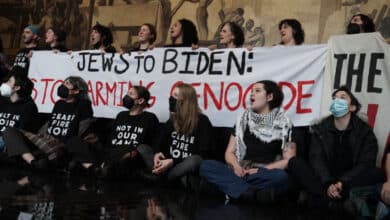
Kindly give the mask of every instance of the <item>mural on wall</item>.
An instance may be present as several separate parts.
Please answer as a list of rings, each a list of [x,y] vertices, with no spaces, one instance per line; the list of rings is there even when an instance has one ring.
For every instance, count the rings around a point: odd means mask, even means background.
[[[113,30],[116,47],[129,48],[136,40],[138,30],[141,24],[147,22],[154,24],[158,31],[157,45],[169,44],[169,28],[174,20],[184,17],[193,20],[197,27],[201,45],[207,45],[215,43],[219,38],[219,31],[223,23],[227,21],[234,21],[243,28],[245,35],[245,44],[255,47],[260,46],[270,46],[279,42],[276,22],[288,17],[294,17],[301,21],[307,36],[306,43],[325,43],[331,35],[345,33],[345,27],[352,15],[363,12],[373,18],[377,28],[385,38],[390,38],[390,0],[381,1],[369,0],[337,0],[333,1],[323,0],[319,3],[314,0],[298,0],[299,4],[294,2],[264,0],[258,1],[243,0],[239,2],[231,0],[16,0],[12,1],[0,0],[0,32],[5,48],[20,48],[20,36],[24,27],[29,24],[37,24],[41,29],[42,40],[46,29],[52,26],[59,26],[67,32],[67,47],[76,50],[88,48],[90,28],[97,22],[108,26]],[[305,1],[308,8],[300,7]]]

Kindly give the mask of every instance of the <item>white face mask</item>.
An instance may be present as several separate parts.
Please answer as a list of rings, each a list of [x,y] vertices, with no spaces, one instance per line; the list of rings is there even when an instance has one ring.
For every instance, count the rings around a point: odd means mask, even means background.
[[[1,96],[8,97],[10,97],[12,92],[12,88],[7,84],[3,83],[0,87],[0,90]]]

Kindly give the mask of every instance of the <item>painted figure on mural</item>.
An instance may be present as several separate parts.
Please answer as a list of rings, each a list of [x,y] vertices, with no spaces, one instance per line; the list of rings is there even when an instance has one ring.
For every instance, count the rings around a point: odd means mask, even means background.
[[[253,30],[254,25],[254,21],[253,19],[249,19],[245,24],[244,32],[245,38],[245,45],[253,47],[259,47],[264,46],[265,41],[264,32],[263,28],[261,26],[255,27]]]

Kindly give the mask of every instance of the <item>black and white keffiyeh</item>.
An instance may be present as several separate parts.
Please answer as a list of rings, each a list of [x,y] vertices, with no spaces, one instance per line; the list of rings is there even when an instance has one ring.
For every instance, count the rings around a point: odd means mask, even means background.
[[[279,108],[275,108],[270,112],[266,114],[259,114],[254,112],[248,107],[237,119],[235,131],[236,137],[236,151],[235,153],[238,161],[242,161],[245,157],[247,148],[243,139],[244,137],[245,128],[249,128],[250,133],[256,136],[256,137],[264,142],[268,143],[275,140],[282,140],[282,150],[286,145],[287,141],[291,141],[291,132],[292,124],[288,117],[285,114],[283,110]]]

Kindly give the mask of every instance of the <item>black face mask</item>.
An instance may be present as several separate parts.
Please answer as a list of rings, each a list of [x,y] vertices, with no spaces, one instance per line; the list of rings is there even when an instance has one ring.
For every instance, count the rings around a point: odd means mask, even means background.
[[[169,111],[172,112],[176,112],[176,106],[177,100],[172,96],[170,96],[169,99]]]
[[[357,24],[353,23],[350,23],[347,27],[347,34],[356,34],[361,33],[361,26]]]
[[[123,106],[127,108],[127,109],[131,109],[134,105],[135,104],[134,101],[130,96],[126,95],[125,95],[122,100]]]
[[[62,98],[68,98],[69,94],[69,90],[66,86],[62,84],[62,85],[59,86],[57,90],[57,95]]]

